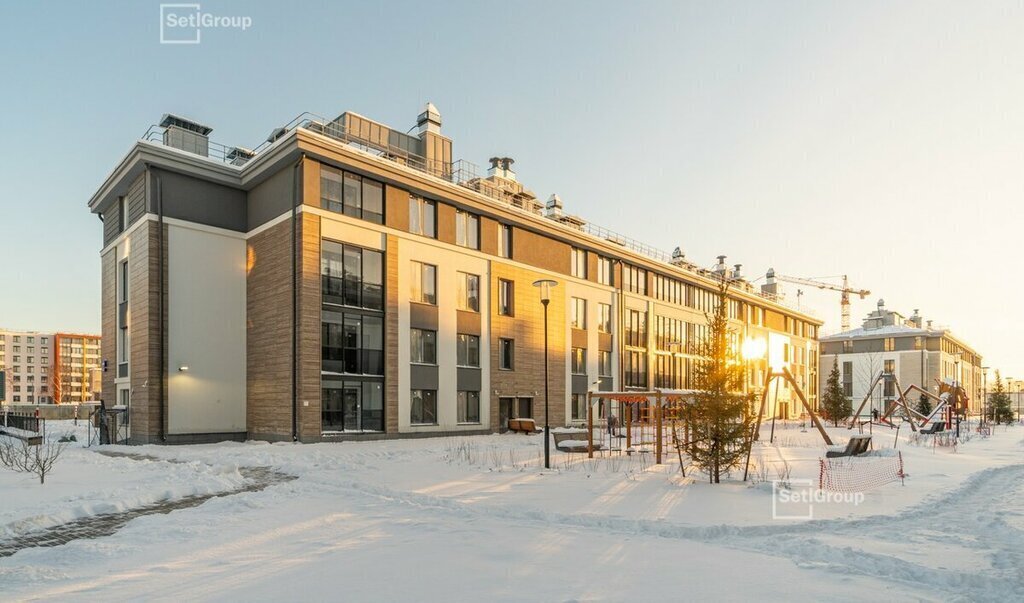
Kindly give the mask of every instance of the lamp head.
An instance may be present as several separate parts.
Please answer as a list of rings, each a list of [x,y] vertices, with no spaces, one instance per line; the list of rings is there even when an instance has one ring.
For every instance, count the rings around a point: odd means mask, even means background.
[[[546,304],[550,301],[551,295],[551,289],[557,286],[557,282],[550,279],[541,279],[533,282],[534,286],[539,288],[540,292],[540,299],[542,303]]]

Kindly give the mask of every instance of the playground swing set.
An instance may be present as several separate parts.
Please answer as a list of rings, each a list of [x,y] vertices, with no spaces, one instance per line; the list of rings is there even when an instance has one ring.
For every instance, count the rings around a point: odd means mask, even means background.
[[[866,421],[860,420],[860,415],[878,386],[886,376],[887,372],[881,371],[872,382],[860,404],[849,420],[847,428],[851,429],[866,422],[891,427],[900,427],[893,423],[892,418],[898,410],[914,432],[924,429],[927,424],[932,423],[931,431],[925,430],[926,433],[931,433],[942,424],[948,429],[954,425],[957,417],[968,408],[969,399],[964,390],[959,384],[936,380],[940,392],[938,396],[913,383],[903,389],[896,375],[890,374],[897,395],[896,398],[886,411],[876,418]],[[914,391],[934,401],[936,405],[928,415],[923,414],[911,407],[907,395]]]

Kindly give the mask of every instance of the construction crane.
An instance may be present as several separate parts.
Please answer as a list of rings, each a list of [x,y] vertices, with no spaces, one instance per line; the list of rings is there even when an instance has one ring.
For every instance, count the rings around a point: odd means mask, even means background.
[[[807,278],[794,277],[777,274],[771,267],[766,274],[766,281],[764,289],[769,292],[777,295],[777,280],[813,287],[824,290],[836,291],[841,293],[841,325],[842,331],[850,330],[850,293],[857,294],[862,300],[872,293],[868,290],[851,288],[847,275],[825,277]],[[826,282],[821,279],[842,279],[842,284],[837,284]]]

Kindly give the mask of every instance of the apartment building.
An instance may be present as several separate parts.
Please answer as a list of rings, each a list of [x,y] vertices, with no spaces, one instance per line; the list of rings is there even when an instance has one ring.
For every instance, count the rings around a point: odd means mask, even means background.
[[[883,374],[881,386],[876,387],[869,404],[865,406],[863,413],[868,416],[873,408],[885,412],[898,396],[896,380],[904,389],[913,384],[939,395],[939,381],[960,383],[968,394],[970,413],[980,412],[984,393],[982,356],[946,327],[933,326],[932,320],[925,321],[917,310],[908,318],[896,311],[887,309],[883,300],[879,300],[876,309],[865,318],[861,327],[821,338],[821,358],[820,387],[824,388],[834,362],[838,363],[844,393],[857,404],[867,395],[869,387],[879,374]]]
[[[103,222],[102,270],[103,388],[109,398],[128,408],[133,442],[185,442],[233,438],[304,441],[490,432],[502,429],[509,417],[543,418],[544,366],[543,309],[534,280],[556,280],[548,310],[551,425],[583,420],[587,390],[683,388],[691,384],[696,342],[703,334],[717,281],[730,280],[730,312],[738,338],[767,338],[772,357],[754,362],[750,383],[760,383],[768,364],[788,363],[803,383],[816,384],[818,319],[781,304],[744,281],[738,268],[701,269],[677,254],[673,257],[565,213],[557,195],[543,203],[520,182],[509,157],[494,157],[485,175],[468,162],[453,160],[452,141],[442,134],[440,113],[428,103],[411,135],[348,111],[331,120],[305,115],[277,129],[258,148],[224,147],[210,140],[211,127],[168,114],[132,147],[88,203]]]
[[[100,360],[100,336],[62,333],[45,333],[29,331],[0,330],[0,374],[4,387],[0,388],[0,404],[50,404],[73,403],[97,400],[101,395]]]

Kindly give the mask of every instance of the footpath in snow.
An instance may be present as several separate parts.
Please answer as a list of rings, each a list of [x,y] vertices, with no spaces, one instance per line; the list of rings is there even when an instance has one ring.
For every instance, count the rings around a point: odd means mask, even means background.
[[[542,437],[518,435],[307,445],[254,443],[164,447],[102,447],[154,457],[146,461],[112,458],[81,447],[73,448],[42,487],[27,475],[0,472],[0,488],[11,503],[0,506],[0,527],[5,535],[21,535],[64,521],[202,493],[230,492],[247,482],[239,468],[266,467],[298,478],[257,491],[213,498],[196,507],[135,518],[108,537],[72,541],[56,548],[22,550],[0,561],[5,598],[217,600],[524,600],[622,601],[661,598],[861,600],[879,598],[921,600],[1024,600],[1024,427],[999,427],[991,438],[973,438],[955,450],[913,445],[902,435],[898,443],[909,478],[866,492],[859,503],[815,504],[813,521],[773,520],[771,485],[731,482],[713,487],[694,471],[683,478],[672,454],[660,467],[646,454],[597,458],[555,453],[552,470],[542,469]],[[769,445],[767,429],[754,452],[758,479],[816,480],[824,447],[816,433],[783,423]],[[894,431],[875,429],[875,446],[887,450],[897,442]],[[852,431],[830,428],[835,441],[843,443]]]

